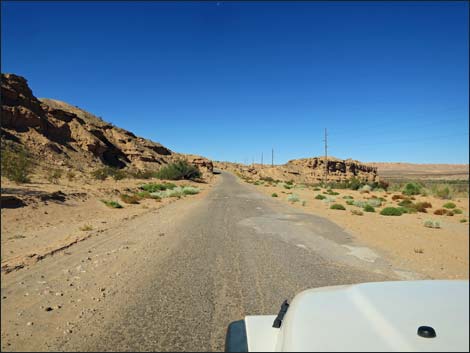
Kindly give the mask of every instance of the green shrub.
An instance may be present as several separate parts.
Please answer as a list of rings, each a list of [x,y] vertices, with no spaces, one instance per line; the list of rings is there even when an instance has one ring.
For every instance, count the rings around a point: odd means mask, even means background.
[[[370,199],[366,201],[367,205],[374,207],[380,207],[382,205],[382,201],[377,198],[373,198],[371,199]]]
[[[339,193],[331,190],[330,190],[326,193],[329,195],[335,196],[340,194]]]
[[[467,219],[463,218],[464,219],[460,219],[460,223],[464,223],[467,222]]]
[[[47,180],[52,183],[57,184],[62,175],[62,171],[59,169],[51,169],[47,174]]]
[[[402,192],[405,195],[409,195],[407,196],[413,195],[417,195],[421,193],[422,186],[417,183],[413,183],[413,182],[411,183],[407,183],[404,188]]]
[[[314,190],[312,191],[320,191],[321,189],[322,188],[316,187],[312,189]]]
[[[150,179],[155,176],[155,172],[150,170],[136,170],[138,171],[129,172],[128,174],[134,178],[137,179]]]
[[[383,209],[382,209],[380,213],[381,215],[388,216],[400,216],[404,213],[403,212],[401,209],[393,207],[387,207]]]
[[[425,220],[424,222],[424,226],[430,228],[441,228],[440,222],[438,221],[429,220]]]
[[[350,211],[352,212],[351,213],[354,215],[362,216],[363,214],[363,212],[359,210],[355,209],[354,209]]]
[[[371,186],[366,184],[367,185],[363,185],[360,189],[361,192],[370,193],[368,192],[372,191],[372,187]]]
[[[343,205],[339,204],[334,204],[330,206],[330,209],[339,210],[346,210],[346,209]]]
[[[278,194],[276,193],[272,193],[271,196],[274,197],[278,197]]]
[[[349,180],[349,188],[353,190],[358,190],[363,184],[360,180],[355,177],[354,177]]]
[[[182,193],[185,195],[194,195],[199,193],[200,192],[199,188],[194,187],[190,186],[184,186],[182,189]]]
[[[137,204],[140,202],[138,202],[140,198],[136,195],[132,195],[122,194],[120,196],[121,201],[122,201],[128,204]]]
[[[408,198],[403,199],[400,203],[399,201],[398,205],[403,207],[407,207],[413,204],[412,200]]]
[[[456,204],[452,202],[448,202],[444,204],[443,207],[445,208],[452,209],[456,207]]]
[[[286,182],[287,185],[291,185],[292,186],[294,182],[292,179]]]
[[[306,200],[302,201],[302,206],[306,206],[306,201],[304,201]]]
[[[346,196],[343,196],[343,199],[351,200],[355,198],[353,197],[348,195],[344,195]]]
[[[267,182],[271,182],[271,183],[275,181],[273,178],[268,176],[269,177],[260,177],[260,179]]]
[[[443,199],[450,199],[451,197],[451,192],[448,186],[444,186],[446,187],[439,188],[435,191],[435,195],[440,198]]]
[[[369,204],[366,204],[363,209],[366,212],[375,212],[375,208]]]
[[[287,184],[285,184],[283,185],[285,189],[292,189],[292,186]]]
[[[195,166],[190,164],[184,160],[180,160],[173,163],[171,163],[163,167],[155,173],[155,177],[160,179],[175,180],[179,180],[183,179],[188,180],[193,180],[197,179],[201,177],[201,173],[199,169]]]
[[[171,183],[163,182],[165,183],[151,183],[145,184],[140,186],[140,189],[144,190],[151,193],[153,192],[166,190],[169,189],[173,189],[177,186],[175,184]]]
[[[115,168],[107,166],[104,167],[100,168],[99,168],[92,172],[92,177],[98,180],[104,180],[108,177],[112,177],[116,180],[120,180],[126,177],[126,173],[122,170]]]
[[[298,202],[300,201],[299,196],[295,194],[292,194],[288,196],[287,200],[291,202]]]
[[[455,208],[454,210],[453,208],[453,213],[456,214],[461,214],[464,212],[460,209]]]
[[[398,207],[399,210],[403,213],[412,214],[417,213],[417,210],[413,207]]]
[[[367,202],[359,200],[354,200],[353,203],[354,206],[362,208],[366,206],[364,205],[367,205]]]
[[[323,195],[319,194],[315,196],[315,199],[319,200],[323,200],[327,198]]]
[[[113,208],[123,208],[118,202],[105,200],[101,200],[101,202],[102,202],[107,206]]]
[[[33,170],[32,165],[33,167],[32,161],[28,153],[25,148],[19,146],[15,147],[9,145],[5,145],[4,146],[2,142],[1,157],[1,175],[6,177],[11,180],[17,183],[26,183],[30,182],[30,175]]]
[[[354,205],[354,201],[352,200],[346,200],[346,204],[349,205]]]

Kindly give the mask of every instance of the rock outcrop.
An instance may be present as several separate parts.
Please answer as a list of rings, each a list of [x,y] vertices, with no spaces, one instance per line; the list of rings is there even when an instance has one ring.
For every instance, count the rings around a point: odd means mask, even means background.
[[[24,78],[13,74],[1,74],[2,113],[2,139],[25,145],[37,161],[49,166],[57,165],[83,171],[105,165],[120,168],[157,170],[160,166],[181,158],[185,159],[201,167],[203,172],[212,172],[212,162],[204,157],[176,153],[158,143],[136,136],[132,133],[108,123],[86,111],[63,102],[51,99],[39,99],[35,97]]]

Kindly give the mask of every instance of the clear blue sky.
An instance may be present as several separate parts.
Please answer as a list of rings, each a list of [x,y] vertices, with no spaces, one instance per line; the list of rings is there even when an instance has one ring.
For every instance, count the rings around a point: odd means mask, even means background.
[[[213,159],[251,163],[253,156],[258,162],[263,151],[265,162],[270,161],[271,147],[275,148],[275,162],[283,163],[290,159],[323,154],[323,129],[327,126],[329,133],[329,154],[342,158],[351,158],[366,161],[396,161],[426,163],[468,163],[469,65],[469,6],[467,2],[212,2],[12,2],[2,1],[2,71],[26,76],[36,96],[59,99],[81,107],[136,134],[159,142],[177,152],[200,154]]]

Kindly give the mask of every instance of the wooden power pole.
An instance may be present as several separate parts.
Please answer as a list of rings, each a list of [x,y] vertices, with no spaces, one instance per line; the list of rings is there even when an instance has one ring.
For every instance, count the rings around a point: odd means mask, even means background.
[[[274,165],[274,150],[272,147],[272,168]]]
[[[327,137],[327,129],[325,128],[324,142],[325,152],[325,171],[324,175],[325,185],[325,187],[328,181],[328,164],[327,166],[328,160],[328,155],[327,148],[328,150]]]

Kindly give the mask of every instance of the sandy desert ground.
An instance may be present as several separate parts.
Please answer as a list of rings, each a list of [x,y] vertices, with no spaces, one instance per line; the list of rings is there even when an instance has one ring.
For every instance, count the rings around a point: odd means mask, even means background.
[[[261,185],[254,185],[257,189],[269,195],[277,193],[279,202],[289,202],[287,198],[290,193],[298,195],[301,201],[291,203],[304,211],[328,218],[349,232],[360,241],[387,254],[389,260],[398,266],[410,269],[435,279],[469,279],[469,211],[468,207],[469,201],[468,197],[452,200],[463,213],[452,216],[438,215],[433,214],[436,209],[440,209],[448,201],[429,196],[415,196],[416,202],[427,201],[433,205],[426,213],[406,214],[397,217],[391,216],[383,216],[379,214],[380,209],[387,206],[397,206],[397,202],[392,200],[392,196],[400,192],[373,192],[369,194],[362,194],[358,191],[348,190],[334,190],[340,195],[332,196],[336,202],[328,203],[321,200],[316,200],[315,196],[322,193],[326,190],[314,191],[310,188],[294,188],[290,190],[286,189],[282,186],[269,186],[265,183]],[[356,206],[348,205],[343,197],[347,195],[351,196],[356,200],[365,200],[373,195],[385,198],[385,203],[373,213],[363,212],[362,216],[352,215],[351,210],[362,210]],[[441,229],[436,229],[424,227],[424,221],[430,219],[440,221]],[[329,209],[332,203],[339,203],[345,206],[346,211]],[[462,219],[468,220],[461,224]]]

